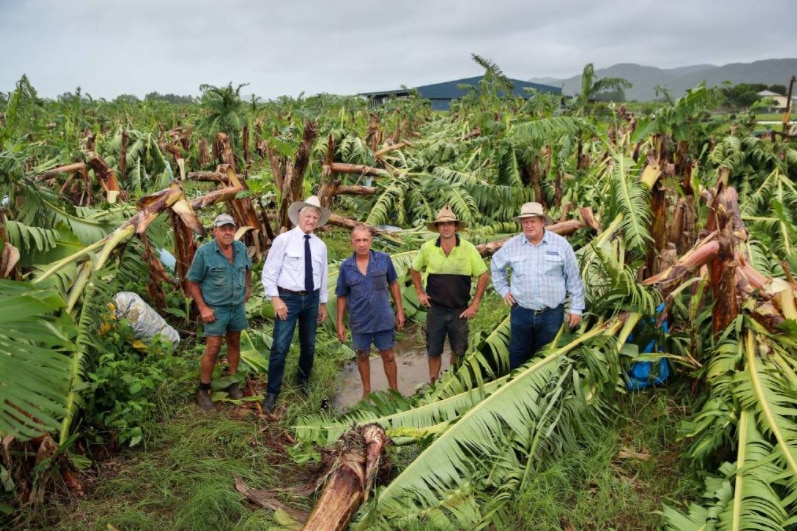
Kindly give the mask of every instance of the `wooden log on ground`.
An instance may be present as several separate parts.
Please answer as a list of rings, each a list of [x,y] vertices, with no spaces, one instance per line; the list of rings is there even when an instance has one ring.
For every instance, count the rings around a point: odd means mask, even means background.
[[[339,531],[347,528],[350,520],[362,503],[366,501],[373,486],[380,462],[382,452],[389,440],[381,427],[375,424],[370,424],[352,429],[341,437],[337,448],[338,454],[334,462],[326,485],[303,529],[315,531]]]
[[[86,167],[85,163],[79,162],[56,167],[45,171],[38,175],[37,174],[36,180],[43,180],[50,177],[54,176],[60,173],[71,173],[79,171]]]
[[[545,227],[544,229],[563,236],[569,235],[580,229],[586,228],[587,226],[582,220],[568,220],[567,221],[556,223]],[[508,239],[500,240],[477,245],[475,247],[482,257],[487,257],[491,256],[501,248]]]
[[[335,195],[372,195],[376,193],[376,189],[375,187],[359,185],[341,185],[337,187]]]
[[[347,163],[333,162],[330,166],[331,173],[337,173],[354,174],[378,177],[389,178],[394,177],[394,174],[386,170],[365,165],[351,164]]]

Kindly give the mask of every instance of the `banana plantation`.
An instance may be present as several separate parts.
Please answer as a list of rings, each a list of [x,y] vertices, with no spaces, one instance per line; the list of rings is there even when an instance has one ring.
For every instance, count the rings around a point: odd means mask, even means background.
[[[25,76],[0,101],[0,520],[28,528],[173,529],[552,529],[660,527],[674,529],[797,529],[797,140],[784,131],[756,137],[750,117],[715,118],[719,92],[699,85],[679,98],[644,108],[532,93],[526,98],[507,98],[509,82],[497,66],[477,57],[485,77],[446,112],[432,112],[428,103],[412,96],[373,107],[360,98],[326,95],[262,102],[241,99],[242,85],[203,86],[196,102],[95,100],[78,90],[55,101],[40,98]],[[409,267],[421,243],[432,236],[424,227],[446,203],[470,226],[463,236],[475,244],[486,260],[521,228],[513,219],[527,201],[539,201],[554,220],[546,229],[565,236],[577,252],[588,306],[579,328],[560,331],[554,342],[521,368],[509,372],[509,312],[490,287],[462,363],[409,397],[379,391],[346,412],[321,408],[348,353],[334,334],[334,314],[318,332],[318,378],[306,400],[289,391],[279,416],[264,415],[259,405],[267,375],[274,312],[258,285],[246,307],[251,328],[242,337],[242,361],[247,373],[245,397],[207,420],[192,403],[203,342],[196,311],[184,290],[186,272],[215,215],[231,213],[259,275],[273,239],[290,226],[288,205],[314,194],[335,213],[319,235],[330,247],[330,288],[334,291],[338,264],[351,253],[348,233],[357,221],[374,227],[376,248],[390,253],[399,273],[407,318],[421,327],[425,317],[409,278]],[[552,469],[595,447],[629,401],[672,393],[678,388],[687,405],[674,428],[660,436],[678,450],[670,468],[689,471],[698,487],[664,494],[644,524],[615,520],[537,519],[525,503]],[[114,306],[119,292],[135,292],[181,335],[178,346],[158,336],[143,340]],[[158,453],[164,456],[164,481],[140,476],[122,489],[123,468]],[[172,482],[183,473],[205,474],[206,491],[185,493]],[[160,434],[182,414],[198,419],[186,433],[167,441]],[[634,391],[628,371],[649,366],[655,387]],[[101,498],[113,483],[119,491],[94,520],[88,517],[89,500]],[[165,460],[181,438],[203,449],[191,458]],[[246,468],[228,462],[221,452],[238,446]],[[215,512],[210,520],[180,506]]]

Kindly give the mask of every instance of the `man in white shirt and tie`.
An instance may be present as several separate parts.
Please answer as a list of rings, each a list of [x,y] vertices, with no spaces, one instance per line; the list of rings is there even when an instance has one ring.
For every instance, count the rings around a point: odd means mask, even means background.
[[[266,295],[271,299],[276,315],[270,356],[267,392],[262,405],[265,413],[273,413],[282,384],[286,357],[290,347],[297,321],[299,325],[300,352],[297,382],[303,392],[307,394],[314,359],[317,325],[326,319],[328,294],[327,279],[328,271],[326,246],[313,232],[316,228],[324,225],[332,213],[321,205],[317,196],[311,196],[305,201],[294,202],[289,208],[288,215],[295,227],[277,237],[273,242],[262,271],[262,281]]]

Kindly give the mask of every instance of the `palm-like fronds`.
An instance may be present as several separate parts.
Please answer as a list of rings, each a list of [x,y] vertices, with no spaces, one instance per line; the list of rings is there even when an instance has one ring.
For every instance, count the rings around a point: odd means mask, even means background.
[[[605,218],[614,220],[618,215],[622,215],[621,227],[629,249],[640,253],[644,253],[648,244],[651,240],[649,229],[651,216],[649,194],[642,184],[631,175],[636,171],[634,162],[620,153],[615,153],[607,171]]]
[[[504,384],[473,407],[433,441],[390,485],[378,491],[377,496],[365,509],[362,524],[386,527],[397,518],[406,518],[412,514],[411,507],[420,512],[435,507],[439,519],[444,516],[460,526],[479,526],[481,516],[471,511],[462,511],[441,502],[466,485],[483,476],[483,466],[492,467],[482,460],[482,456],[501,455],[506,451],[506,441],[520,441],[514,449],[525,448],[528,453],[524,458],[537,465],[577,443],[577,439],[568,438],[576,432],[564,424],[573,419],[573,410],[584,410],[582,405],[575,406],[570,402],[580,400],[570,383],[571,363],[566,354],[602,334],[613,335],[621,326],[620,320],[596,327],[565,346],[550,350],[517,373],[488,385]]]
[[[64,301],[53,288],[40,289],[28,283],[0,280],[0,298],[4,303],[0,311],[0,373],[6,376],[0,384],[0,434],[9,434],[19,439],[24,440],[58,428],[64,414],[68,383],[64,376],[69,373],[70,361],[69,355],[74,349],[74,344],[71,337],[74,329],[67,314],[58,316],[57,312],[64,307]]]

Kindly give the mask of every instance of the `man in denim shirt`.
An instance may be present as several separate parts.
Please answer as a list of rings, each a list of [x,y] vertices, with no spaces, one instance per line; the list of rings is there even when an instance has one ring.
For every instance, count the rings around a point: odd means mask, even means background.
[[[372,342],[379,351],[390,390],[397,391],[397,369],[393,351],[395,326],[401,329],[404,323],[402,300],[396,272],[389,255],[385,253],[370,251],[373,238],[370,228],[363,224],[356,224],[352,231],[351,238],[354,253],[341,263],[336,289],[337,301],[337,335],[341,342],[346,341],[346,330],[344,324],[344,315],[347,309],[350,315],[349,326],[352,332],[352,342],[357,355],[358,370],[363,384],[363,399],[371,392],[370,377],[370,349]],[[388,288],[396,305],[395,318],[388,297]]]
[[[520,215],[514,219],[521,223],[523,232],[507,241],[494,255],[491,263],[492,277],[495,290],[511,308],[510,370],[519,367],[554,339],[564,320],[564,306],[566,295],[570,298],[567,323],[571,329],[580,323],[585,306],[584,289],[574,251],[566,238],[544,229],[546,217],[540,203],[530,202],[522,205]],[[511,270],[511,283],[508,277],[508,270]]]
[[[214,240],[206,243],[197,250],[186,277],[186,289],[196,304],[204,324],[206,345],[200,368],[200,382],[197,401],[202,409],[211,411],[216,409],[211,398],[211,379],[223,338],[226,338],[227,350],[228,374],[236,374],[239,362],[241,331],[249,327],[243,306],[250,296],[252,262],[243,243],[235,240],[236,223],[229,214],[221,214],[214,220]],[[239,400],[243,396],[236,381],[225,389],[231,398]]]

